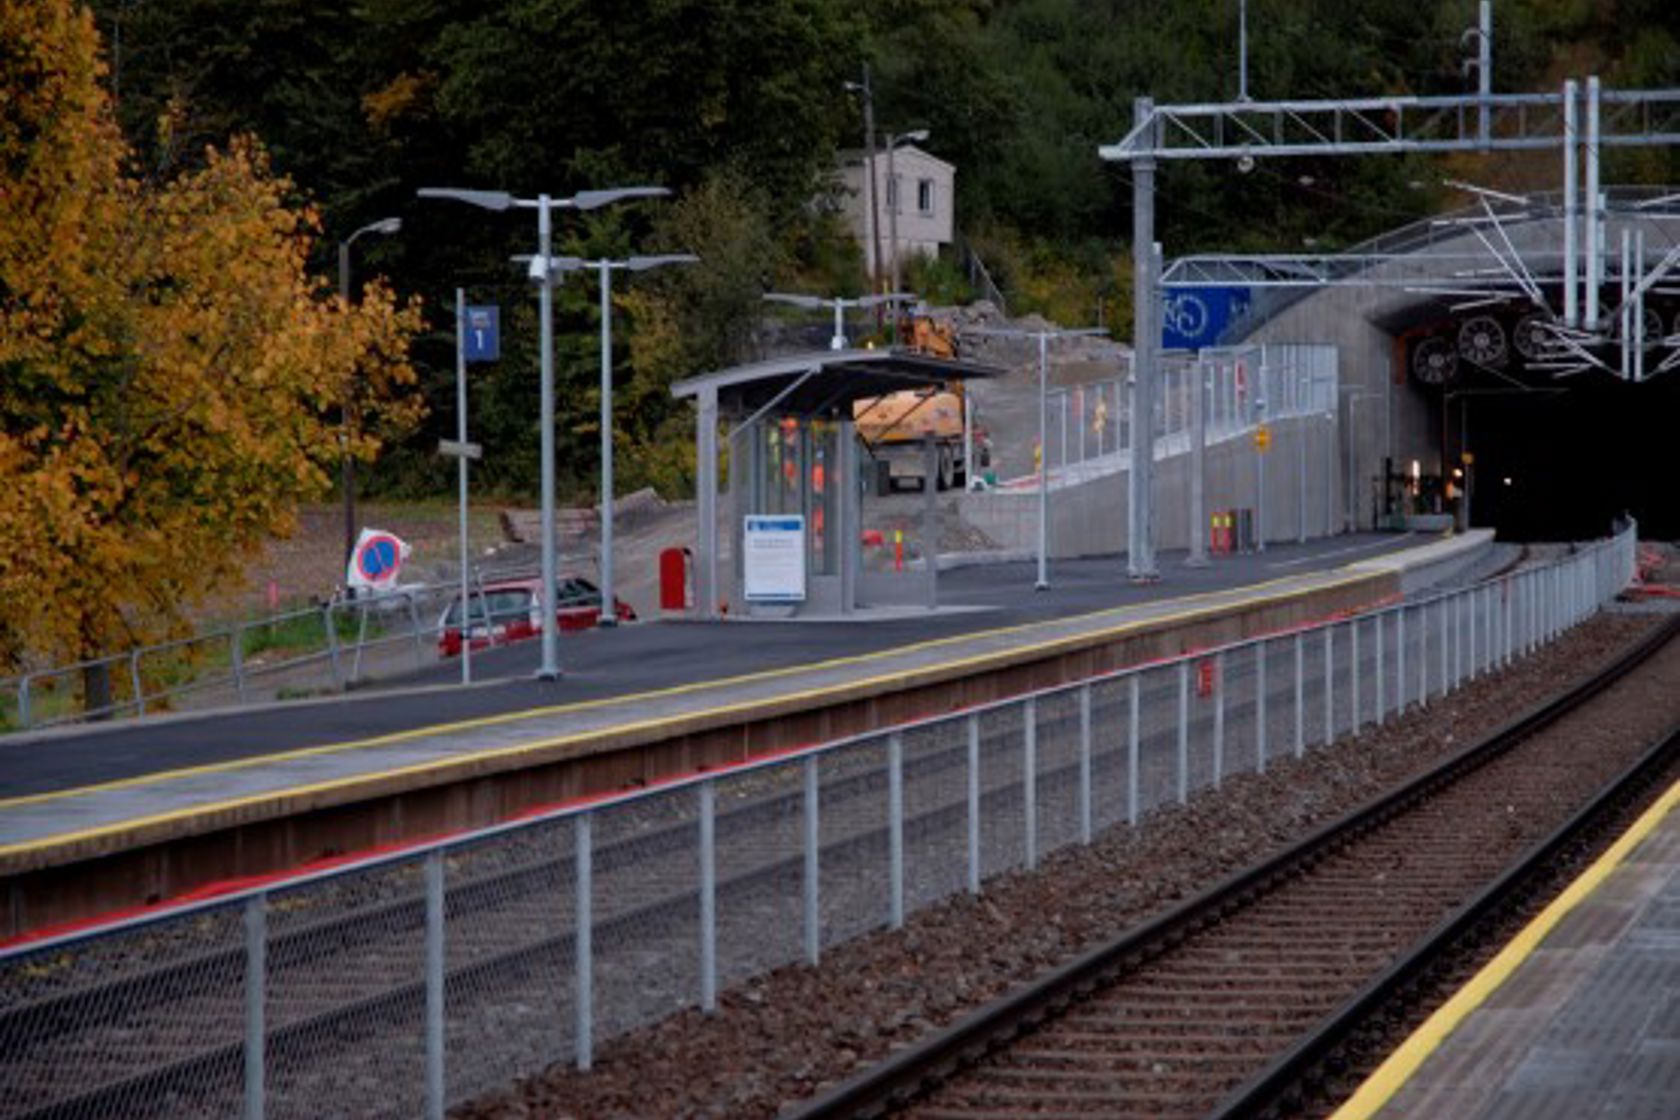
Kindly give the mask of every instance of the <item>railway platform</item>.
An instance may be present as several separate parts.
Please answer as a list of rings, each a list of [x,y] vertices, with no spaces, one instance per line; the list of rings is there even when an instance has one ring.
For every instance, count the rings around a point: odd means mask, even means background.
[[[42,736],[0,747],[10,753],[0,806],[0,937],[183,896],[210,886],[503,821],[569,801],[663,780],[1263,633],[1277,632],[1385,602],[1496,561],[1490,533],[1444,537],[1389,537],[1279,550],[1142,588],[1115,579],[1112,564],[1098,576],[1059,564],[1068,592],[1058,616],[1050,599],[1023,610],[1019,589],[1004,588],[989,609],[875,624],[809,625],[678,625],[625,628],[600,648],[621,644],[619,669],[573,675],[565,692],[535,692],[528,677],[472,690],[434,686],[376,696]],[[706,668],[743,664],[749,671],[704,680]],[[731,658],[731,651],[770,655],[769,663]]]
[[[1680,1115],[1680,787],[1677,782],[1618,841],[1394,1052],[1336,1114],[1336,1119],[1450,1116],[1463,1120],[1554,1117],[1630,1120]]]

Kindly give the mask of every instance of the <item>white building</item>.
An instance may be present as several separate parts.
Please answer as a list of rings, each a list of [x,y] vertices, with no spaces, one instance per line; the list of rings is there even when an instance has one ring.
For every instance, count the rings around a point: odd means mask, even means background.
[[[910,144],[898,146],[890,158],[884,150],[875,155],[876,202],[882,276],[890,274],[895,256],[894,227],[896,222],[897,246],[900,261],[915,255],[936,256],[940,246],[952,243],[954,232],[954,166]],[[870,229],[870,197],[866,186],[867,160],[863,151],[846,152],[842,165],[843,208],[849,228],[864,247],[866,267],[875,275],[875,242]]]

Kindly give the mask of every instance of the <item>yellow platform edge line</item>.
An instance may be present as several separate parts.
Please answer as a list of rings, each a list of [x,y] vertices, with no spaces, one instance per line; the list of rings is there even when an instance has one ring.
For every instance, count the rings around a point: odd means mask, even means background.
[[[231,810],[281,797],[308,796],[382,779],[457,767],[468,761],[516,758],[599,735],[632,732],[711,715],[725,715],[792,700],[808,700],[838,691],[899,679],[905,674],[896,672],[676,715],[555,736],[527,743],[228,799],[0,846],[0,860],[94,839],[100,836]],[[977,638],[991,638],[1046,624],[1037,622],[924,642],[846,658],[661,690],[437,725],[349,743],[334,744],[169,771],[0,802],[0,811],[126,788],[395,743],[436,734],[464,731],[525,719],[569,713],[610,704],[663,698],[708,687],[733,685],[806,671],[818,671]],[[1180,597],[1162,603],[1186,603],[1237,592],[1241,597],[1214,605],[1176,611],[1082,634],[1063,636],[1018,647],[1010,653],[1046,652],[1059,646],[1119,636],[1162,623],[1180,622],[1217,611],[1332,590],[1372,578],[1361,572],[1278,596],[1252,593],[1302,577],[1288,576],[1247,586]],[[947,662],[940,668],[959,668],[998,657],[993,651]],[[1097,617],[1135,608],[1112,608],[1060,621]]]
[[[1680,803],[1680,782],[1675,782],[1633,825],[1458,991],[1407,1038],[1332,1115],[1330,1120],[1365,1120],[1376,1115],[1419,1070],[1427,1058],[1535,952],[1549,933],[1580,904],[1587,900]]]

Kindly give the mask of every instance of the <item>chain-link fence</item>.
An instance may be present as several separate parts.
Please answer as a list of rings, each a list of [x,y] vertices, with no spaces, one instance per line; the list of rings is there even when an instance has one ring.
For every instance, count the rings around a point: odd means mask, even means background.
[[[87,932],[0,951],[0,1117],[441,1116],[445,1108],[562,1060],[587,1068],[597,1042],[692,1007],[714,1010],[721,987],[793,962],[816,962],[831,945],[905,920],[905,915],[1068,846],[1242,774],[1430,702],[1547,641],[1592,613],[1633,577],[1634,527],[1549,565],[1297,631],[1259,638],[744,765]]]

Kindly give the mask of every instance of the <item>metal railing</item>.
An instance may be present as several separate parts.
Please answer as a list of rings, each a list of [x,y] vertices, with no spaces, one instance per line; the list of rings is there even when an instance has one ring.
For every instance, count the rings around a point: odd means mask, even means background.
[[[1633,577],[1634,526],[1545,566],[1299,630],[1210,649],[643,790],[80,933],[0,950],[0,1116],[429,1116],[558,1061],[589,1068],[597,1043],[694,1006],[710,1012],[728,985],[784,965],[818,961],[827,948],[873,930],[901,925],[908,914],[1075,844],[1247,772],[1433,702],[1468,681],[1523,656],[1588,616]]]
[[[1206,383],[1205,419],[1208,442],[1214,443],[1244,434],[1261,422],[1335,412],[1338,351],[1333,345],[1271,344],[1203,350],[1200,359],[1171,354],[1162,361],[1155,401],[1155,427],[1158,445],[1186,450],[1192,421],[1191,391],[1199,368]],[[1048,429],[1046,438],[1052,482],[1081,479],[1088,472],[1070,469],[1090,464],[1092,468],[1122,469],[1129,461],[1131,443],[1126,373],[1116,378],[1050,391],[1047,395]]]
[[[443,612],[460,597],[458,582],[408,587],[354,599],[335,599],[318,605],[214,629],[188,638],[144,646],[106,657],[40,669],[0,680],[0,728],[32,729],[103,718],[144,716],[183,705],[216,706],[353,689],[371,674],[412,671],[437,662]],[[487,627],[481,618],[483,587],[493,578],[487,572],[475,578],[473,632],[495,644],[505,624],[525,611],[496,611]],[[103,669],[112,689],[108,703],[87,703],[84,678],[92,669]],[[497,573],[496,579],[531,573]]]

